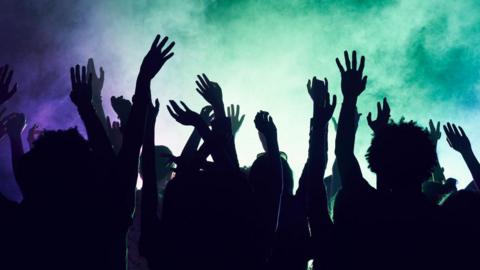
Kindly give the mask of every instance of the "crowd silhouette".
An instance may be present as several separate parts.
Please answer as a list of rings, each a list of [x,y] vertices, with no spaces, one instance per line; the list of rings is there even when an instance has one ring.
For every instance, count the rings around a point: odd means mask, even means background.
[[[24,198],[19,204],[0,196],[0,246],[0,269],[214,269],[427,269],[474,269],[480,216],[474,212],[480,211],[480,165],[463,128],[449,122],[442,126],[448,145],[463,157],[473,179],[466,189],[457,191],[455,179],[446,177],[437,157],[436,147],[442,135],[441,125],[430,120],[427,129],[412,121],[390,119],[390,108],[387,98],[377,104],[376,118],[369,112],[366,118],[372,133],[372,140],[365,157],[371,170],[376,176],[376,188],[372,187],[364,177],[354,152],[355,138],[361,115],[357,110],[357,101],[367,89],[367,78],[364,74],[365,57],[345,51],[343,61],[336,59],[341,78],[341,101],[338,121],[332,117],[337,105],[337,97],[329,94],[328,78],[307,80],[307,93],[312,101],[307,159],[295,192],[293,174],[286,154],[280,151],[276,125],[267,111],[258,111],[254,120],[264,152],[259,154],[250,167],[241,167],[237,158],[235,137],[245,118],[238,105],[225,106],[221,86],[203,74],[196,77],[197,91],[208,104],[199,112],[192,111],[183,101],[168,101],[167,111],[179,124],[195,128],[180,155],[175,157],[166,145],[155,145],[156,120],[160,106],[159,100],[152,100],[150,83],[172,56],[175,43],[157,35],[142,62],[131,101],[121,96],[109,99],[119,121],[107,117],[102,104],[102,90],[105,76],[102,67],[98,73],[91,58],[86,66],[76,65],[70,69],[71,83],[70,99],[77,109],[88,135],[86,140],[75,127],[63,130],[43,130],[36,124],[30,125],[27,138],[29,150],[25,151],[21,136],[28,123],[23,113],[10,113],[0,119],[0,138],[8,137],[11,149],[11,162],[15,178]],[[12,84],[13,70],[7,65],[0,68],[0,106],[17,93],[17,84]],[[334,165],[331,175],[327,175],[328,129],[331,119],[336,132]],[[140,191],[136,187],[138,173],[144,182]]]

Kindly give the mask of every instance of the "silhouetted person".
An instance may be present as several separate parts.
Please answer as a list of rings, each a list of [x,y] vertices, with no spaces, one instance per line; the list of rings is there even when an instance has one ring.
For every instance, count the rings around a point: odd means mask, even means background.
[[[367,78],[363,76],[364,60],[363,55],[358,66],[355,50],[351,62],[347,52],[345,52],[345,68],[337,61],[342,79],[341,86],[344,99],[341,108],[337,133],[335,151],[342,182],[342,190],[337,198],[335,210],[335,224],[336,228],[335,243],[338,249],[338,268],[345,269],[354,267],[364,269],[397,269],[431,267],[435,257],[431,252],[435,246],[435,233],[432,228],[438,223],[439,215],[436,205],[423,196],[421,186],[430,176],[437,159],[435,148],[426,131],[412,123],[387,123],[389,112],[388,103],[384,100],[383,109],[379,103],[379,116],[375,122],[368,116],[369,124],[375,128],[373,138],[367,154],[367,159],[370,168],[377,176],[377,190],[371,187],[363,177],[354,153],[354,113],[358,97],[365,90]]]

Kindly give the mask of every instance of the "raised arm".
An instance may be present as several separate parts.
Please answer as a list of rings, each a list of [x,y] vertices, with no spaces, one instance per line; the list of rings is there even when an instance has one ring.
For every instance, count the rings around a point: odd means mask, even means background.
[[[145,133],[142,151],[143,153],[143,161],[141,165],[143,173],[143,181],[141,203],[141,231],[139,245],[140,254],[146,258],[151,269],[156,269],[156,261],[155,246],[158,240],[158,232],[160,222],[157,213],[158,203],[157,178],[155,166],[155,146],[154,142],[155,138],[155,124],[159,109],[159,103],[157,98],[154,106],[150,104],[147,114],[147,119],[145,127]]]
[[[272,232],[276,232],[278,228],[280,212],[280,208],[283,195],[284,182],[283,177],[283,172],[279,148],[277,136],[277,130],[272,118],[267,111],[261,111],[257,113],[254,121],[257,129],[261,134],[263,134],[266,140],[267,150],[267,155],[269,163],[269,167],[271,170],[271,178],[263,185],[259,184],[256,188],[261,188],[266,190],[255,191],[258,194],[267,194],[268,198],[264,198],[259,200],[268,204],[261,206],[263,215],[268,223],[267,226],[268,230]]]
[[[122,210],[131,218],[135,203],[135,188],[137,179],[138,169],[139,152],[143,141],[147,110],[151,103],[151,91],[150,87],[151,81],[164,65],[173,55],[171,51],[175,43],[171,43],[165,48],[168,38],[164,37],[160,42],[160,35],[157,35],[151,46],[149,51],[144,58],[137,79],[132,108],[124,131],[122,147],[118,155],[118,159],[115,172],[115,177],[117,180],[117,187],[120,189],[118,194],[121,196]]]
[[[239,169],[239,164],[234,141],[234,136],[230,119],[226,116],[224,105],[222,91],[218,83],[209,80],[209,78],[203,73],[202,76],[198,75],[196,83],[198,87],[197,92],[213,107],[215,118],[212,122],[212,129],[214,137],[216,141],[216,146],[218,151],[222,151],[222,147],[227,152],[229,165],[228,168]]]
[[[102,101],[102,95],[101,95],[104,83],[104,71],[102,66],[99,70],[100,74],[98,77],[95,67],[94,62],[92,58],[89,58],[87,64],[87,74],[92,74],[92,104],[97,115],[97,116],[105,130],[107,130],[107,124],[106,117],[103,106]]]
[[[429,130],[428,130],[430,137],[431,140],[434,144],[436,148],[439,140],[441,137],[442,132],[441,134],[440,122],[437,122],[436,127],[434,123],[430,118],[429,123]],[[434,169],[433,167],[432,178],[433,182],[436,182],[440,184],[445,184],[446,179],[444,174],[444,170],[441,166],[438,160],[437,160]]]
[[[127,99],[126,99],[122,96],[117,97],[113,96],[111,98],[111,105],[114,110],[116,113],[121,125],[122,132],[123,132],[127,124],[130,114],[132,106],[132,103]]]
[[[4,65],[6,66],[0,67],[0,105],[4,104],[7,101],[16,93],[17,89],[17,85],[15,82],[14,87],[10,88],[10,84],[13,76],[13,70],[10,70],[8,65]]]
[[[383,101],[383,107],[381,102],[377,102],[377,118],[374,120],[372,120],[372,113],[370,112],[368,113],[367,118],[367,122],[373,132],[376,133],[388,126],[388,122],[390,118],[390,108],[388,102],[386,98],[384,98]],[[377,190],[384,191],[388,191],[390,188],[388,184],[383,181],[379,181],[381,180],[377,179]]]
[[[355,132],[355,111],[358,97],[365,89],[367,81],[367,77],[363,75],[365,60],[362,55],[359,65],[357,69],[357,59],[355,50],[352,54],[352,61],[351,63],[347,51],[344,52],[346,68],[345,70],[337,57],[336,62],[341,74],[341,87],[343,96],[343,100],[338,123],[338,127],[335,146],[335,152],[343,188],[350,188],[359,184],[363,179],[358,162],[354,154]]]
[[[10,140],[12,160],[12,165],[15,176],[17,176],[18,170],[18,164],[20,160],[24,153],[23,143],[22,141],[21,134],[25,127],[26,123],[25,115],[21,113],[13,113],[7,116],[6,129],[7,133]]]
[[[313,101],[313,116],[311,120],[310,127],[309,153],[305,171],[306,170],[305,176],[307,200],[307,216],[310,224],[313,248],[314,260],[314,269],[319,268],[328,258],[325,252],[329,250],[332,224],[328,210],[328,200],[324,183],[323,184],[324,175],[327,163],[328,152],[328,123],[332,116],[337,103],[335,94],[331,103],[328,91],[328,81],[325,77],[325,81],[317,80],[315,76],[312,81],[309,80],[307,87],[309,94]]]
[[[85,65],[82,67],[80,72],[80,66],[76,65],[70,69],[72,88],[70,95],[71,100],[76,106],[82,120],[86,128],[88,136],[88,140],[95,154],[101,161],[106,166],[113,164],[114,158],[114,153],[111,144],[104,128],[99,118],[98,117],[92,104],[92,74],[87,74]]]
[[[245,114],[244,114],[240,116],[240,105],[236,105],[231,104],[228,108],[227,106],[227,116],[229,117],[231,121],[232,133],[235,138],[237,132],[238,132],[242,125],[245,118]]]
[[[199,132],[195,127],[194,129],[186,143],[182,151],[181,156],[184,157],[192,157],[196,153],[201,140],[201,137]],[[213,113],[212,115],[213,108],[210,106],[206,106],[201,110],[200,115],[202,119],[203,119],[205,123],[210,124],[213,119]]]
[[[462,127],[458,126],[458,128],[455,124],[447,123],[448,124],[443,126],[447,139],[448,144],[455,150],[461,154],[467,165],[469,169],[474,181],[477,186],[480,186],[480,164],[475,155],[472,149],[471,144],[467,136]]]

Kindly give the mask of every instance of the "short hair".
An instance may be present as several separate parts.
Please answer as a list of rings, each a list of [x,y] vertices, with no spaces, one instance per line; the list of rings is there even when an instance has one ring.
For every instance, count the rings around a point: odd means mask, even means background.
[[[271,179],[273,167],[267,154],[263,154],[259,155],[252,165],[249,172],[249,181],[253,188],[256,189],[255,187],[262,186],[265,188],[265,185],[276,185],[269,180]],[[283,188],[284,194],[292,194],[294,182],[293,177],[293,173],[285,157],[287,155],[281,155],[282,157],[280,159],[282,164],[283,184]]]
[[[400,185],[420,184],[429,178],[437,161],[437,156],[435,147],[426,130],[420,127],[415,122],[411,121],[409,122],[397,123],[391,122],[384,128],[375,133],[368,150],[366,156],[371,171],[378,174],[396,175],[404,179],[405,182],[393,184]]]

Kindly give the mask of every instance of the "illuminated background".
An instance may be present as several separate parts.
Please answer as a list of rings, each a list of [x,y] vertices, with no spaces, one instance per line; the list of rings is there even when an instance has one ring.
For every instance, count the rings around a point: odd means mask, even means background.
[[[0,64],[8,63],[15,68],[14,80],[19,81],[19,92],[7,105],[8,110],[25,112],[30,123],[37,123],[46,128],[65,128],[75,125],[81,126],[78,116],[68,97],[69,81],[68,67],[77,63],[85,63],[90,56],[105,69],[104,104],[109,115],[113,116],[109,101],[111,94],[131,97],[140,63],[156,33],[166,34],[176,41],[175,55],[155,79],[152,88],[154,96],[160,99],[162,106],[157,125],[157,144],[166,144],[178,155],[191,130],[176,123],[168,114],[164,106],[169,99],[184,100],[191,108],[200,109],[205,103],[195,91],[194,76],[203,71],[223,87],[225,104],[238,103],[247,117],[236,139],[241,165],[250,165],[261,148],[253,122],[254,113],[260,109],[269,111],[277,124],[281,149],[288,154],[291,166],[298,177],[306,157],[308,141],[308,126],[312,108],[305,86],[307,79],[315,75],[329,78],[332,93],[339,94],[339,74],[333,59],[345,50],[355,49],[367,57],[366,73],[369,77],[367,89],[359,102],[359,110],[365,117],[369,110],[375,110],[375,102],[385,96],[389,98],[394,120],[404,116],[425,125],[430,117],[441,122],[454,121],[464,126],[474,146],[480,147],[479,112],[480,7],[477,0],[450,1],[384,0],[337,0],[333,1],[301,0],[241,1],[237,0],[207,1],[166,0],[150,1],[75,1],[45,0],[25,1],[3,0],[0,6]],[[447,176],[459,178],[459,187],[465,186],[471,178],[459,154],[450,149],[442,136],[439,146],[439,156]],[[11,178],[8,143],[5,139],[1,144],[0,164],[1,190],[11,198],[19,198]],[[364,157],[371,133],[363,116],[358,133],[356,152],[367,178],[374,180],[365,165]],[[330,128],[330,158],[332,162],[334,130]]]

